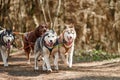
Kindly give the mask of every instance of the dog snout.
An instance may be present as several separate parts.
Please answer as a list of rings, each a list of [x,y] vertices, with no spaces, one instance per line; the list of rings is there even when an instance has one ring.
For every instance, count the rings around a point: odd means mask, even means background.
[[[44,29],[43,32],[46,32],[46,29]]]
[[[71,40],[72,38],[72,36],[69,36],[68,39]]]
[[[70,39],[72,39],[72,36],[70,36]]]
[[[8,39],[8,42],[10,42],[10,39]]]
[[[54,41],[50,40],[51,43]]]

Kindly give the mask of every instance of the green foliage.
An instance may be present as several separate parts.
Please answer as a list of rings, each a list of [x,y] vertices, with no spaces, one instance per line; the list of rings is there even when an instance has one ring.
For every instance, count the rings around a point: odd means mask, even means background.
[[[112,59],[120,57],[120,55],[113,53],[108,53],[101,50],[93,50],[89,51],[80,51],[77,56],[76,54],[74,57],[74,61],[77,62],[87,62],[96,61],[100,61]]]

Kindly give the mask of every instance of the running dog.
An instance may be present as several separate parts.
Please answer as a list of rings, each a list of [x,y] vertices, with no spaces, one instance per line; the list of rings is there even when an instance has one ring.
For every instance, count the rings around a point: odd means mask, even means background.
[[[6,29],[2,30],[0,32],[0,51],[4,65],[4,66],[8,66],[8,59],[10,52],[11,46],[12,46],[15,39],[14,35],[12,31],[13,30],[9,30]]]
[[[64,31],[60,34],[59,39],[59,44],[61,44],[59,47],[59,49],[55,51],[59,51],[62,58],[62,59],[67,66],[71,68],[72,66],[73,58],[74,44],[76,37],[76,32],[74,28],[74,25],[72,24],[68,25],[65,25],[66,27]]]
[[[48,27],[47,25],[43,24],[41,25],[40,25],[34,30],[30,32],[26,32],[23,36],[24,52],[25,51],[27,58],[28,62],[26,63],[30,64],[30,52],[34,50],[34,45],[37,38],[41,36],[47,31]]]
[[[48,31],[41,37],[36,40],[34,52],[35,54],[35,64],[34,69],[37,70],[38,70],[38,58],[41,57],[43,58],[43,65],[42,66],[43,70],[46,70],[51,72],[52,70],[50,64],[50,60],[49,59],[50,55],[52,55],[54,47],[58,44],[57,37],[57,35],[55,31],[51,30]],[[58,53],[56,53],[55,55],[54,53],[55,60],[54,61],[55,69],[58,69],[58,63],[57,65],[58,61],[56,61],[56,58],[58,58]]]

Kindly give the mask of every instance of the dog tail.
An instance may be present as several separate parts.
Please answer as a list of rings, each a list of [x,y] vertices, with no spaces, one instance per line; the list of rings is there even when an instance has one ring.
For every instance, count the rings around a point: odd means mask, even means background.
[[[24,33],[20,32],[12,32],[16,35],[22,35],[23,37]]]

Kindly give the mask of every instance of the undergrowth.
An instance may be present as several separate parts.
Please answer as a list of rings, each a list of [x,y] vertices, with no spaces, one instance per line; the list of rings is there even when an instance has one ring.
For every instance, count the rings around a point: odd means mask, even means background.
[[[89,51],[79,51],[79,53],[76,53],[74,56],[74,61],[77,62],[87,62],[96,61],[100,61],[112,59],[120,57],[120,55],[118,54],[108,53],[101,50],[93,50]]]

